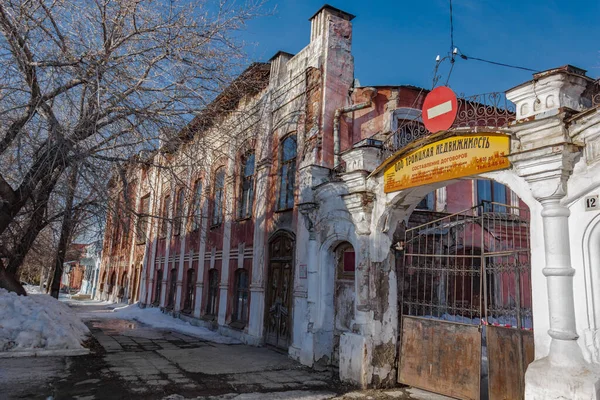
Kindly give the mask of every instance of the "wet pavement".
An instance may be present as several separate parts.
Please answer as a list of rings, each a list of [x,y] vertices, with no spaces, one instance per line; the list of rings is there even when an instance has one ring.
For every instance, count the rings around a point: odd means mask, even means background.
[[[167,329],[158,329],[134,321],[100,318],[85,321],[94,337],[86,343],[92,353],[82,356],[6,358],[0,364],[0,399],[36,399],[51,400],[70,399],[85,400],[108,399],[165,399],[172,400],[195,399],[227,400],[300,399],[304,400],[337,399],[437,399],[441,398],[409,389],[352,392],[350,387],[341,385],[337,377],[337,371],[317,371],[309,369],[290,359],[287,355],[265,347],[255,347],[239,344],[219,344]],[[94,318],[94,313],[107,312],[116,305],[69,303],[76,311],[87,318]]]
[[[267,348],[260,348],[237,344],[217,344],[188,335],[168,330],[153,328],[134,321],[113,319],[86,320],[95,340],[90,341],[92,354],[75,357],[49,357],[4,359],[0,367],[0,399],[47,399],[50,395],[54,399],[159,399],[175,394],[184,398],[191,398],[226,395],[229,399],[231,395],[258,392],[283,392],[295,390],[317,395],[321,398],[329,398],[339,391],[339,385],[332,372],[319,372],[308,369],[293,361],[286,355]]]

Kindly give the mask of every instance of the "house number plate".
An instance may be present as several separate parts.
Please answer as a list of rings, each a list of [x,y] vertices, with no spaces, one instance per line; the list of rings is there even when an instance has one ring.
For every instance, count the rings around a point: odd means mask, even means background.
[[[588,211],[596,211],[600,209],[599,199],[599,195],[593,195],[589,196],[586,196],[584,200],[585,202],[585,210]]]

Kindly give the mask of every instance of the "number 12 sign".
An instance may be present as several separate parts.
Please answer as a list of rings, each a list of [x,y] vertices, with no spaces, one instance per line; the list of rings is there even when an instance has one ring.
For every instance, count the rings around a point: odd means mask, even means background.
[[[593,195],[589,196],[585,196],[585,210],[588,211],[595,211],[599,209],[600,209],[599,199],[599,195]]]

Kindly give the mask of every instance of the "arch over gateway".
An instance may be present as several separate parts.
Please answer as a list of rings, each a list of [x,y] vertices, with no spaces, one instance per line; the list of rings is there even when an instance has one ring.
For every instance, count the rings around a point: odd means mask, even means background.
[[[398,329],[401,340],[399,346],[399,382],[459,398],[488,398],[488,385],[491,398],[519,398],[524,391],[525,368],[533,359],[533,336],[529,217],[529,209],[514,196],[508,187],[488,179],[464,179],[447,184],[447,205],[437,210],[426,203],[416,203],[411,196],[404,198],[404,207],[410,214],[403,219],[400,227],[391,226],[389,230],[395,233],[395,266],[398,276]],[[504,354],[508,351],[515,356],[508,360]]]

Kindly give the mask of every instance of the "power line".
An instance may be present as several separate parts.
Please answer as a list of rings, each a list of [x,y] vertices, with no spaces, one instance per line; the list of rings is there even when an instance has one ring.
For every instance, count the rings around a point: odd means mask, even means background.
[[[451,42],[450,51],[453,55],[454,45],[454,37],[453,32],[454,34],[453,19],[453,13],[452,0],[449,0],[450,18],[450,36]],[[454,60],[454,54],[452,57],[452,60]]]
[[[539,70],[537,70],[525,67],[507,64],[480,58],[468,56],[461,53],[460,57],[465,60],[475,60],[495,65],[511,68],[529,71],[534,72],[539,72]]]

